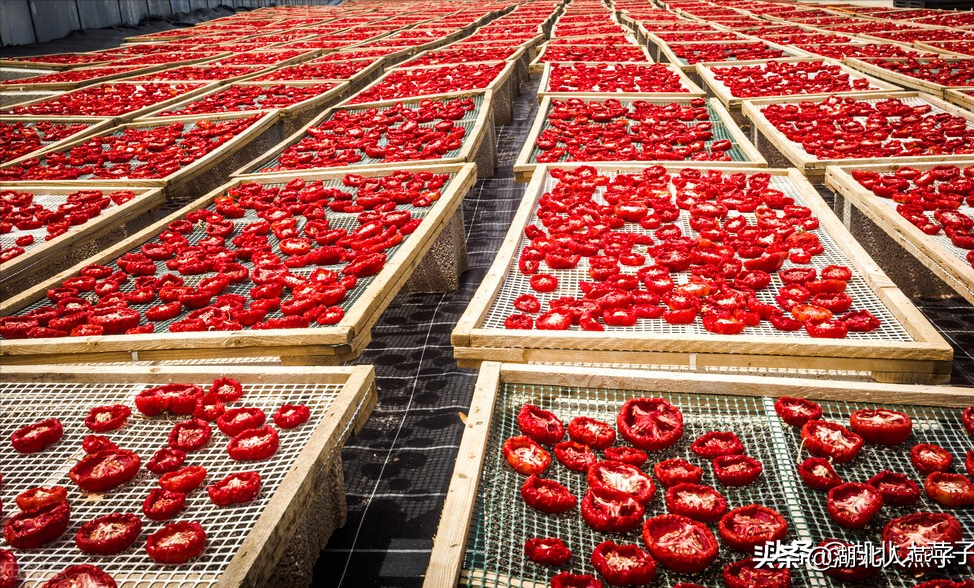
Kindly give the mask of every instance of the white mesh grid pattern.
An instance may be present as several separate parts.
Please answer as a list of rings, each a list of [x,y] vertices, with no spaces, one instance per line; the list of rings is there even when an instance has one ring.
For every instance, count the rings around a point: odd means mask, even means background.
[[[525,293],[533,294],[542,302],[542,310],[549,308],[548,302],[564,295],[581,299],[584,295],[578,284],[580,280],[590,281],[588,258],[583,256],[577,267],[566,270],[552,270],[546,266],[542,271],[556,276],[559,285],[555,291],[548,293],[535,292],[529,285],[530,277],[521,273],[517,263],[520,253],[531,241],[522,235],[521,245],[512,260],[500,292],[479,328],[505,330],[504,321],[511,313],[520,313],[513,306],[514,299]],[[909,342],[914,340],[892,313],[872,291],[862,276],[857,273],[849,260],[826,231],[819,229],[815,231],[825,251],[814,257],[808,266],[820,270],[829,265],[844,265],[854,270],[846,291],[853,300],[851,310],[868,310],[881,321],[881,326],[872,332],[862,333],[850,331],[846,338],[850,340],[879,340]],[[661,319],[640,319],[633,327],[604,326],[607,337],[616,332],[631,332],[678,337],[682,335],[709,335],[699,318],[689,325],[672,325]],[[791,332],[780,331],[765,320],[758,327],[747,327],[739,337],[764,336],[786,339],[812,339],[804,329]],[[787,177],[772,176],[770,187],[781,191],[800,205],[808,205],[801,193]],[[774,297],[783,284],[775,272],[770,286],[757,292],[757,297],[764,302],[776,305]],[[689,212],[681,209],[679,218],[675,221],[686,235],[695,237],[699,235],[689,226]],[[624,230],[646,234],[653,234],[636,223],[626,223]],[[689,271],[672,274],[675,284],[686,284],[689,280]],[[550,191],[558,182],[550,176],[546,176],[542,192]],[[540,225],[535,208],[530,221]],[[753,226],[754,214],[743,214]],[[787,260],[782,269],[796,266]],[[625,273],[635,274],[634,267]],[[571,330],[581,330],[574,325]],[[616,175],[603,173],[611,178]]]
[[[5,249],[15,246],[16,239],[26,235],[34,235],[34,243],[23,247],[25,254],[45,244],[47,233],[47,226],[42,226],[36,229],[28,230],[22,230],[15,227],[8,233],[0,234],[0,249]],[[31,192],[33,196],[32,204],[37,204],[43,206],[48,210],[53,211],[66,202],[69,194],[46,194],[39,190],[10,190],[17,193]],[[88,222],[100,220],[105,215],[120,207],[113,201],[103,209],[100,215],[91,218],[79,227],[83,227]],[[106,196],[123,190],[118,189],[114,190],[101,190]],[[137,193],[136,198],[140,197]]]
[[[12,512],[16,495],[38,485],[61,485],[67,488],[72,522],[60,539],[34,551],[15,550],[24,583],[43,580],[70,565],[92,563],[130,586],[212,586],[227,567],[341,389],[341,384],[244,384],[244,397],[231,405],[262,408],[273,427],[272,414],[283,404],[306,404],[311,410],[311,420],[293,430],[279,430],[280,448],[270,459],[254,462],[234,462],[224,450],[229,439],[212,424],[213,434],[206,446],[189,454],[183,467],[196,464],[207,468],[205,484],[188,496],[185,509],[168,521],[151,521],[141,514],[142,503],[159,478],[143,467],[155,451],[167,445],[166,437],[175,422],[191,417],[143,417],[134,408],[126,427],[104,434],[121,447],[138,453],[143,462],[136,479],[102,496],[86,495],[66,477],[71,466],[84,455],[80,445],[84,436],[93,433],[82,424],[90,407],[120,403],[133,407],[136,394],[156,384],[61,384],[5,383],[0,387],[4,399],[0,429],[0,437],[6,439],[18,428],[48,418],[60,418],[65,432],[60,442],[37,454],[20,455],[7,443],[0,445],[0,469],[3,473],[2,499]],[[135,513],[143,519],[143,531],[131,548],[115,556],[89,556],[76,549],[73,536],[84,522],[114,512]],[[207,545],[201,556],[178,567],[155,564],[145,553],[146,536],[175,521],[198,521],[207,532]],[[231,473],[258,470],[263,481],[259,496],[250,503],[219,507],[211,502],[204,488]],[[210,381],[193,382],[208,390]]]

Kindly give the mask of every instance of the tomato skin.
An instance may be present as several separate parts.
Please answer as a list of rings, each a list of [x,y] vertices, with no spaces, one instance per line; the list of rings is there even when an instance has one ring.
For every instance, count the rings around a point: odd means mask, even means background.
[[[953,460],[953,456],[941,447],[933,444],[917,444],[911,450],[910,456],[911,462],[914,466],[921,474],[926,475],[938,471],[942,472],[946,471],[951,467]]]
[[[229,403],[238,400],[242,397],[243,392],[241,383],[234,379],[230,378],[219,378],[214,381],[209,391],[215,394],[225,403]]]
[[[574,471],[586,472],[598,459],[596,455],[592,452],[589,446],[573,441],[564,441],[555,445],[554,452],[557,459],[567,468]]]
[[[205,468],[195,465],[191,465],[176,471],[165,473],[159,480],[159,486],[166,490],[187,494],[200,486],[203,482],[207,472]]]
[[[67,489],[61,486],[54,486],[49,488],[41,487],[36,487],[25,491],[21,493],[16,497],[15,501],[19,509],[26,512],[37,510],[49,504],[67,500]]]
[[[799,475],[808,486],[816,490],[826,491],[843,483],[843,481],[835,471],[828,459],[820,457],[809,457],[802,462],[798,468]]]
[[[666,506],[669,512],[687,517],[700,522],[711,523],[718,521],[728,510],[727,500],[714,488],[691,483],[680,483],[668,488],[665,497]],[[686,496],[694,496],[701,500],[686,500]],[[702,504],[703,500],[709,500],[710,504]]]
[[[853,412],[850,417],[850,430],[859,435],[867,442],[882,445],[896,445],[905,441],[912,432],[912,421],[909,416],[902,412],[885,409],[861,409]]]
[[[582,518],[591,528],[597,531],[609,533],[627,533],[638,528],[642,521],[646,509],[632,496],[608,492],[601,488],[589,488],[582,500],[581,507]]]
[[[279,438],[277,432],[269,426],[264,426],[252,429],[248,429],[235,436],[228,444],[227,451],[230,457],[235,460],[242,461],[262,460],[271,457],[277,450],[279,446]]]
[[[888,470],[884,470],[870,478],[866,483],[878,490],[882,496],[884,504],[896,506],[910,506],[916,503],[920,495],[920,490],[917,484],[910,479],[906,475]]]
[[[704,524],[680,515],[668,514],[647,519],[643,524],[642,536],[647,548],[659,565],[679,573],[692,574],[702,571],[717,559],[718,551],[718,543],[712,532]],[[696,552],[691,554],[686,552],[686,545],[682,545],[683,549],[660,543],[661,538],[678,532],[684,534],[693,534],[697,547]]]
[[[183,509],[185,505],[186,495],[179,492],[174,492],[158,488],[151,490],[143,504],[142,509],[144,515],[151,520],[160,521],[170,519]]]
[[[962,474],[943,472],[932,472],[927,477],[924,483],[925,492],[930,499],[943,506],[950,508],[959,508],[974,505],[974,483]]]
[[[120,404],[101,406],[92,408],[85,419],[84,423],[86,427],[95,432],[104,432],[118,429],[124,426],[128,417],[131,413],[131,409],[128,406]]]
[[[36,510],[18,513],[4,522],[3,535],[8,544],[15,548],[24,550],[35,549],[60,537],[67,529],[70,517],[70,505],[65,501],[49,503]]]
[[[0,587],[5,588],[15,588],[18,584],[19,569],[15,555],[10,550],[0,549]]]
[[[550,514],[558,514],[573,509],[577,503],[577,498],[564,486],[553,480],[541,478],[535,475],[530,475],[521,487],[520,493],[523,500],[531,507],[538,511]]]
[[[650,502],[655,491],[655,486],[651,478],[636,467],[628,464],[610,461],[599,461],[587,469],[587,481],[590,488],[600,489],[611,495],[619,497],[631,496],[644,506]],[[617,486],[617,482],[623,483],[619,478],[626,478],[623,487]]]
[[[203,390],[198,386],[187,384],[172,383],[155,387],[142,391],[135,399],[136,408],[146,416],[155,416],[167,410],[177,415],[193,415],[197,401],[203,394]]]
[[[853,433],[841,425],[823,420],[810,420],[802,427],[801,437],[810,453],[817,456],[831,458],[834,463],[845,463],[854,459],[858,454],[864,442],[863,438]],[[828,437],[842,437],[842,445],[837,445]]]
[[[117,445],[108,438],[101,435],[88,435],[83,438],[82,445],[83,451],[88,454],[95,453],[99,451],[110,450],[115,450],[119,449]]]
[[[87,564],[81,564],[68,567],[49,579],[41,588],[74,588],[81,585],[87,588],[117,588],[117,582],[107,573],[95,566]]]
[[[197,556],[204,550],[206,541],[206,532],[198,522],[178,522],[167,525],[147,537],[146,552],[154,562],[166,564],[181,564]],[[174,537],[178,537],[180,541],[173,541]]]
[[[763,468],[761,462],[749,456],[743,455],[724,455],[713,460],[712,464],[715,477],[724,486],[746,486],[752,483],[761,475]]]
[[[602,582],[589,574],[577,574],[566,572],[561,572],[552,578],[550,584],[550,588],[603,588]]]
[[[248,429],[256,428],[262,426],[266,420],[266,416],[263,411],[258,408],[252,407],[241,407],[227,410],[217,418],[216,422],[219,430],[228,436],[233,437]]]
[[[623,406],[617,416],[617,427],[621,435],[634,446],[645,451],[656,451],[672,446],[682,437],[684,428],[682,414],[678,408],[663,399],[642,397],[628,400]]]
[[[948,513],[937,513],[921,511],[890,520],[883,529],[882,536],[883,543],[891,543],[900,557],[906,557],[910,546],[917,545],[921,546],[933,543],[944,543],[955,544],[963,538],[963,530],[959,521],[952,515]]]
[[[828,491],[827,509],[833,520],[840,526],[850,529],[861,529],[868,525],[883,506],[883,496],[877,489],[869,485],[856,482],[848,482],[834,487]],[[847,500],[855,500],[855,509],[842,503]]]
[[[548,411],[526,403],[521,409],[517,418],[518,426],[523,434],[544,445],[553,445],[564,438],[564,426],[555,414]]]
[[[648,456],[644,451],[634,448],[626,446],[610,447],[604,449],[604,455],[607,460],[616,461],[636,466],[641,468],[648,460]]]
[[[219,506],[227,506],[251,501],[259,494],[261,487],[261,478],[259,473],[255,471],[233,473],[208,487],[207,491],[212,502]]]
[[[503,445],[502,452],[509,465],[517,472],[526,475],[537,475],[543,473],[549,466],[551,462],[550,454],[529,436],[515,436],[506,440]]]
[[[87,455],[71,468],[68,474],[69,478],[84,491],[99,493],[113,489],[134,479],[139,470],[141,461],[138,455],[134,452],[122,449],[101,451]]]
[[[575,417],[568,425],[567,430],[569,437],[576,442],[587,445],[595,450],[603,450],[609,447],[615,442],[616,434],[614,429],[607,423],[588,417]]]
[[[11,436],[11,444],[18,453],[27,454],[39,452],[60,440],[63,435],[63,426],[58,419],[52,418],[28,425],[17,430]]]
[[[802,398],[786,397],[782,396],[775,403],[775,411],[786,423],[794,427],[803,427],[808,421],[821,419],[822,413],[821,407],[816,403]]]
[[[125,550],[134,543],[142,529],[142,520],[135,514],[111,513],[92,520],[81,526],[75,537],[75,542],[80,551],[85,553],[99,555],[112,555]]]
[[[702,478],[703,472],[702,468],[692,464],[687,461],[682,459],[676,458],[662,461],[654,465],[653,470],[654,474],[663,486],[668,487],[683,483],[698,484]]]
[[[715,431],[706,433],[698,438],[692,443],[690,448],[694,453],[703,458],[712,460],[720,456],[740,454],[744,453],[744,447],[737,435],[732,432],[722,431]]]
[[[750,504],[730,511],[721,518],[718,524],[718,532],[724,544],[734,550],[746,553],[753,553],[756,546],[761,545],[768,541],[780,541],[787,535],[788,523],[779,513],[767,507],[755,504]],[[753,531],[748,528],[753,520],[762,527]]]
[[[967,472],[970,476],[974,477],[974,450],[970,450],[966,453],[965,462],[965,468]]]
[[[964,428],[970,436],[974,436],[974,405],[965,409],[962,413],[961,418],[962,424]]]
[[[530,538],[525,541],[524,550],[526,557],[532,561],[539,564],[554,567],[561,567],[571,560],[573,554],[560,538]]]
[[[274,414],[272,418],[274,422],[280,429],[294,429],[310,419],[310,409],[304,405],[298,405],[284,404]]]
[[[156,474],[164,474],[178,469],[184,462],[186,458],[186,452],[179,450],[165,447],[156,451],[146,466],[148,470]]]
[[[193,413],[193,417],[211,422],[216,421],[226,410],[224,403],[216,394],[207,393],[198,400]]]
[[[726,565],[722,572],[722,578],[728,588],[791,588],[791,573],[787,568],[777,569],[769,567],[757,568],[754,558],[749,558]]]
[[[618,586],[641,585],[650,583],[654,580],[656,573],[656,562],[652,559],[651,555],[634,544],[619,545],[612,541],[605,541],[596,546],[591,556],[591,562],[593,566],[610,584]]]
[[[201,448],[208,442],[212,434],[209,424],[205,420],[193,418],[193,419],[176,423],[167,438],[170,448],[185,452],[191,452]]]

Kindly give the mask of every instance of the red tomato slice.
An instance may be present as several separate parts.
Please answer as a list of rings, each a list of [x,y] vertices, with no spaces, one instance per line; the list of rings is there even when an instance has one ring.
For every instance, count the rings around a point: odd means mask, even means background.
[[[877,489],[870,485],[854,482],[848,482],[834,487],[829,491],[827,501],[827,509],[834,521],[844,528],[855,529],[861,529],[868,525],[884,504],[882,495]]]
[[[587,481],[590,487],[603,490],[607,493],[619,496],[631,496],[644,505],[650,502],[655,491],[655,487],[652,479],[638,468],[628,464],[611,461],[599,461],[589,468],[587,474]]]
[[[617,427],[624,438],[638,448],[647,451],[655,451],[669,447],[676,443],[683,436],[683,416],[679,409],[665,400],[656,398],[637,398],[626,401],[617,416]]]
[[[806,448],[814,455],[831,458],[834,463],[847,463],[857,456],[864,442],[862,438],[839,424],[821,420],[810,420],[802,427],[801,436]]]
[[[616,436],[615,430],[607,423],[585,416],[572,419],[567,428],[568,435],[573,440],[577,442],[588,446],[596,450],[602,450],[607,448],[614,443]]]
[[[577,504],[577,498],[571,494],[567,488],[554,480],[544,479],[532,474],[521,487],[521,496],[530,507],[545,513],[556,514],[571,510]]]
[[[918,512],[912,514],[892,519],[885,525],[882,535],[883,542],[892,544],[900,557],[906,557],[911,546],[926,546],[935,543],[955,544],[962,539],[963,531],[959,521],[953,515],[946,513]]]
[[[921,474],[926,475],[938,471],[946,471],[951,467],[953,460],[953,456],[941,447],[931,444],[917,444],[911,450],[910,456],[912,464]]]
[[[85,553],[99,555],[112,555],[125,550],[134,543],[142,529],[142,522],[139,516],[133,514],[113,513],[92,520],[81,526],[75,537],[75,542],[80,551]]]
[[[135,478],[139,470],[141,461],[138,455],[131,451],[121,449],[119,450],[106,450],[87,455],[71,468],[68,474],[69,478],[83,490],[87,492],[105,492],[130,481]]]
[[[959,508],[974,505],[974,483],[962,474],[942,472],[932,472],[926,479],[924,483],[924,489],[929,498],[940,505],[950,508]]]
[[[695,440],[691,445],[690,449],[697,455],[706,459],[713,459],[722,456],[740,454],[744,453],[744,445],[734,432],[717,431],[706,433]]]
[[[529,436],[515,436],[506,440],[502,449],[503,454],[509,465],[516,471],[525,475],[535,475],[540,474],[546,470],[551,462],[550,454]]]
[[[727,500],[712,487],[688,483],[679,483],[669,488],[666,493],[665,500],[668,509],[671,513],[685,516],[694,520],[706,523],[713,523],[720,519],[728,510]]]
[[[867,483],[878,490],[882,496],[884,504],[896,506],[910,506],[916,503],[920,495],[920,490],[917,484],[910,479],[906,475],[888,470],[884,470],[869,479]]]
[[[781,515],[772,509],[760,505],[753,504],[737,508],[727,513],[718,523],[718,532],[725,545],[737,551],[748,553],[753,553],[756,546],[761,545],[768,541],[780,541],[786,536],[788,529],[788,523]]]
[[[791,588],[791,573],[787,568],[777,569],[766,566],[759,569],[753,557],[727,564],[722,573],[722,577],[727,588]]]
[[[572,553],[560,538],[530,538],[525,541],[524,547],[524,551],[527,558],[536,563],[543,565],[555,567],[560,567],[566,564],[572,557]]]
[[[627,533],[638,528],[643,519],[645,511],[644,507],[630,495],[625,495],[609,492],[601,488],[590,488],[583,498],[581,505],[582,518],[591,528],[597,531],[609,533]]]
[[[95,566],[87,564],[80,564],[67,567],[47,581],[41,588],[75,588],[79,587],[90,588],[116,588],[118,583],[107,573]]]
[[[553,445],[564,438],[564,426],[555,414],[526,403],[521,409],[517,418],[518,425],[521,432],[538,442],[545,445]]]
[[[199,555],[204,550],[206,541],[206,534],[202,526],[196,522],[178,522],[167,525],[147,537],[146,551],[149,557],[158,563],[171,564],[181,564]]]
[[[850,418],[850,429],[863,438],[866,442],[883,445],[894,445],[904,442],[912,432],[912,420],[903,412],[879,408],[881,409],[863,409],[854,411]]]
[[[664,487],[671,487],[677,484],[684,483],[695,484],[699,483],[702,478],[703,472],[702,468],[694,465],[685,460],[676,458],[674,459],[665,460],[654,465],[653,470],[654,474]]]
[[[816,490],[825,491],[830,489],[843,483],[843,481],[835,471],[828,459],[819,457],[809,457],[802,462],[798,468],[799,475],[807,485]]]
[[[565,441],[555,445],[554,452],[557,460],[570,470],[584,472],[588,470],[598,459],[594,452],[586,445],[573,441]]]
[[[816,403],[805,399],[782,396],[775,403],[775,411],[786,423],[794,427],[801,427],[811,420],[817,420],[821,418],[822,414],[822,408]]]
[[[610,584],[618,586],[643,585],[653,581],[656,574],[656,563],[652,558],[650,554],[634,544],[619,545],[612,541],[605,541],[596,546],[591,557],[591,562],[593,566]]]
[[[703,570],[717,559],[718,551],[718,543],[713,534],[704,524],[683,516],[674,514],[668,514],[647,519],[643,525],[642,536],[649,551],[659,564],[678,573],[693,574]]]

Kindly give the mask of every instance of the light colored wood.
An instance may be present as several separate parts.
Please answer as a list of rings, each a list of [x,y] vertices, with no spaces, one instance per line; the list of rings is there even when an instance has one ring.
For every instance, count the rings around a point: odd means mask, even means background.
[[[962,107],[968,110],[974,111],[974,94],[971,93],[974,87],[970,87],[964,88],[947,89],[945,92],[945,99],[951,103]]]
[[[421,52],[410,58],[410,60],[402,64],[403,68],[426,67],[433,67],[447,65],[451,64],[447,62],[434,65],[412,65],[412,62],[428,56],[434,55],[439,51],[454,49],[462,50],[464,47],[455,47],[455,43],[435,50]],[[527,52],[527,46],[523,45],[513,47],[513,52],[503,60],[515,62],[523,60],[526,56]]]
[[[587,100],[603,100],[609,98],[619,98],[631,100],[650,98],[672,98],[701,97],[706,96],[706,91],[696,84],[680,69],[675,67],[671,64],[645,64],[639,62],[610,64],[617,66],[658,66],[663,65],[679,77],[682,87],[688,90],[688,92],[640,92],[636,93],[628,92],[583,92],[551,91],[549,82],[551,71],[554,65],[564,65],[568,66],[579,63],[590,66],[605,65],[607,62],[546,62],[544,66],[538,92],[538,103],[540,104],[545,96],[562,99],[572,97]]]
[[[287,358],[290,363],[326,362],[333,363],[350,359],[362,351],[370,338],[370,330],[422,260],[476,181],[476,165],[471,164],[425,165],[423,171],[455,174],[448,187],[425,215],[422,223],[404,242],[346,312],[344,318],[336,325],[318,328],[220,332],[166,333],[5,341],[0,348],[0,358],[6,364],[67,363],[108,361],[190,359],[203,357],[272,356]],[[12,314],[44,297],[46,290],[77,274],[82,267],[91,263],[107,264],[153,238],[173,221],[183,218],[190,212],[208,206],[228,189],[250,182],[269,184],[285,183],[298,177],[307,181],[340,179],[351,170],[313,173],[303,171],[287,174],[270,174],[232,180],[141,232],[8,300],[0,302],[0,315]],[[383,176],[388,170],[357,168],[354,173],[369,176]]]
[[[1,168],[10,165],[16,165],[21,162],[47,152],[56,151],[67,145],[72,145],[76,142],[107,130],[114,126],[112,119],[105,117],[48,117],[3,115],[1,123],[6,124],[20,122],[27,123],[48,122],[68,124],[82,123],[88,125],[85,129],[64,139],[44,145],[37,149],[6,162],[2,162]]]
[[[878,78],[884,79],[904,87],[931,94],[942,99],[946,99],[946,91],[954,87],[914,77],[907,74],[886,69],[877,64],[854,58],[845,60],[849,66]],[[969,61],[974,58],[960,59],[948,59],[947,62],[962,61]],[[890,58],[889,61],[906,61],[905,59]]]
[[[132,66],[130,70],[74,82],[34,82],[29,78],[22,79],[22,83],[6,83],[0,86],[4,91],[8,90],[24,92],[53,91],[68,91],[115,80],[124,81],[126,78],[143,75],[170,67],[166,64],[148,66]],[[98,69],[112,66],[107,64],[65,71],[82,71],[86,69]],[[38,75],[46,75],[60,72],[47,70],[39,73]]]
[[[723,125],[735,146],[739,147],[745,156],[745,161],[685,161],[681,163],[686,167],[726,168],[743,167],[758,167],[767,166],[767,162],[746,136],[734,122],[728,111],[715,99],[709,99],[708,104],[716,115],[715,119]],[[531,129],[514,164],[515,181],[524,182],[529,180],[541,164],[531,161],[537,138],[544,129],[548,114],[552,111],[554,96],[546,96],[542,101]],[[666,103],[688,103],[692,98],[688,96],[678,98],[646,98],[646,102],[659,104]],[[628,98],[619,100],[625,104],[633,101]],[[597,162],[611,166],[617,162]],[[665,162],[661,161],[654,163],[674,163],[671,161]],[[586,163],[574,161],[573,164]],[[655,162],[646,161],[647,165]]]
[[[963,257],[959,257],[938,240],[921,232],[904,218],[852,178],[850,167],[828,166],[826,176],[826,186],[840,194],[905,249],[967,300],[974,305],[974,269]],[[885,173],[894,171],[902,166],[882,164],[869,166],[857,166],[853,168]],[[957,162],[958,166],[974,165],[974,158],[965,162]],[[911,166],[920,169],[926,169],[937,164]]]
[[[494,409],[495,400],[500,388],[499,373],[501,364],[485,363],[477,380],[472,403],[465,422],[464,432],[434,542],[424,582],[424,588],[453,587],[457,585],[466,548],[469,522],[472,517],[484,462],[486,458],[486,447]],[[468,524],[454,524],[458,521],[466,521]]]
[[[686,60],[677,56],[672,49],[672,45],[692,45],[701,43],[691,43],[665,43],[659,46],[661,62],[665,56],[666,61],[675,65],[686,73],[690,74],[696,72],[696,64],[688,64]],[[777,44],[764,40],[759,41],[768,46],[782,51],[785,57],[807,57],[811,56],[807,52],[791,47]],[[709,45],[729,45],[752,44],[756,41],[744,40],[741,41],[730,41],[709,43]],[[732,65],[738,63],[735,59],[721,62],[707,62],[710,63],[718,63]]]
[[[34,69],[45,69],[55,71],[63,71],[67,70],[106,64],[111,61],[106,57],[104,61],[70,64],[51,62],[40,62],[26,61],[17,57],[10,57],[8,58],[0,58],[0,66],[5,67],[22,67]],[[74,52],[50,54],[53,56],[69,54],[76,54]],[[33,57],[43,57],[42,55],[38,55]]]

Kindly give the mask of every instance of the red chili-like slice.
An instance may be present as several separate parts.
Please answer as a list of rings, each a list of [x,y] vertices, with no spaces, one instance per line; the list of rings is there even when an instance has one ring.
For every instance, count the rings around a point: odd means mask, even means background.
[[[84,422],[85,426],[95,432],[104,432],[118,429],[124,426],[128,417],[131,413],[131,409],[127,405],[116,404],[110,405],[95,407],[90,410]]]
[[[634,448],[626,446],[609,447],[604,450],[604,455],[607,460],[616,461],[629,464],[638,467],[642,467],[648,460],[648,455],[644,451]]]
[[[915,504],[921,493],[918,485],[905,475],[888,470],[884,470],[869,479],[867,483],[878,490],[882,496],[884,504],[896,506],[910,506]]]
[[[659,564],[678,573],[693,574],[703,570],[717,559],[718,551],[718,543],[713,534],[704,524],[683,516],[674,514],[667,514],[647,519],[643,524],[642,537],[649,551]]]
[[[645,508],[631,496],[613,493],[600,488],[590,488],[583,498],[581,505],[582,518],[591,528],[597,531],[609,533],[627,533],[638,528],[643,519]]]
[[[523,484],[520,491],[522,497],[529,506],[541,512],[556,514],[571,510],[577,504],[577,498],[564,486],[553,480],[545,479],[532,475]]]
[[[261,475],[255,471],[249,471],[232,474],[208,487],[207,491],[212,502],[219,506],[228,506],[232,504],[246,503],[252,500],[259,494],[261,487]]]
[[[591,563],[598,573],[602,575],[609,584],[617,586],[634,586],[648,584],[654,580],[656,573],[656,563],[649,552],[645,551],[635,544],[627,544],[619,545],[612,541],[605,541],[596,546],[591,557]]]
[[[831,458],[834,463],[845,463],[854,459],[858,454],[864,442],[862,438],[839,424],[821,420],[810,420],[802,427],[801,436],[806,448],[814,455]]]
[[[274,414],[272,418],[274,422],[279,428],[287,430],[295,428],[308,421],[311,413],[309,407],[302,405],[298,405],[284,404]]]
[[[138,455],[131,451],[120,449],[118,450],[107,450],[87,455],[71,468],[68,474],[69,478],[83,490],[89,492],[104,492],[115,488],[132,480],[138,473],[141,461]]]
[[[835,471],[828,459],[819,457],[809,457],[802,462],[798,467],[798,474],[807,485],[815,490],[826,491],[843,483],[842,479]]]
[[[39,452],[60,440],[63,435],[63,428],[61,423],[56,417],[28,425],[19,429],[11,434],[11,444],[16,451],[23,454],[27,454]]]
[[[702,468],[694,465],[683,459],[675,458],[673,459],[665,460],[654,465],[653,470],[654,474],[664,487],[671,487],[677,484],[683,483],[698,484],[702,478],[703,472]]]
[[[517,418],[518,426],[522,433],[530,437],[539,443],[547,445],[553,445],[564,438],[564,426],[557,416],[548,411],[526,403],[521,409]]]
[[[182,493],[156,488],[151,490],[145,501],[143,503],[142,510],[146,517],[158,521],[170,519],[184,508],[186,499],[186,495]]]
[[[117,583],[110,575],[98,567],[87,564],[71,565],[50,578],[41,588],[117,588]]]
[[[615,430],[607,423],[588,417],[581,416],[573,418],[567,428],[568,434],[571,439],[577,442],[588,446],[595,450],[602,450],[608,448],[614,443],[616,436]]]
[[[164,474],[168,472],[174,471],[182,465],[186,458],[186,452],[179,450],[165,447],[156,451],[146,466],[148,470],[156,474]]]
[[[564,441],[555,445],[554,452],[557,460],[570,470],[584,472],[588,470],[598,459],[589,446],[573,441]]]
[[[232,459],[240,461],[262,460],[271,457],[277,450],[279,446],[279,438],[277,432],[268,425],[252,429],[248,429],[235,436],[229,443],[227,447],[228,453]]]
[[[879,567],[863,566],[839,568],[831,567],[822,570],[824,574],[828,576],[844,582],[853,583],[857,583],[865,581],[879,573]],[[825,539],[818,544],[819,547],[833,553],[830,559],[833,562],[842,561],[838,558],[843,557],[852,544],[847,542],[836,539]]]
[[[195,409],[197,401],[203,394],[203,390],[198,386],[188,384],[170,383],[142,391],[135,399],[136,408],[146,416],[155,416],[167,410],[175,414],[184,415],[191,415]]]
[[[717,431],[706,433],[695,440],[691,445],[690,449],[699,456],[711,460],[717,457],[728,455],[742,454],[744,451],[744,445],[734,432]]]
[[[603,588],[603,583],[590,574],[577,574],[566,572],[561,572],[552,578],[550,584],[550,588]]]
[[[850,429],[855,433],[861,436],[866,442],[883,445],[894,445],[904,442],[912,432],[912,420],[903,412],[880,408],[881,409],[863,409],[854,411],[850,418]]]
[[[883,543],[890,543],[901,558],[906,556],[912,546],[928,546],[935,543],[955,544],[963,538],[963,531],[959,521],[953,515],[946,513],[918,512],[890,520],[883,529],[882,537]]]
[[[817,420],[821,418],[822,414],[822,408],[816,403],[802,398],[786,397],[782,396],[775,403],[775,410],[779,417],[792,427],[801,427],[811,420]]]
[[[19,583],[19,570],[15,556],[10,550],[0,549],[0,587],[5,588],[15,588]]]
[[[726,499],[712,487],[689,483],[679,483],[669,488],[666,493],[665,500],[668,511],[674,514],[679,514],[704,523],[713,523],[720,519],[727,511],[728,507]]]
[[[92,520],[82,525],[75,536],[75,543],[81,552],[97,555],[112,555],[123,551],[134,543],[142,529],[142,522],[139,516],[133,514],[113,513]]]
[[[538,564],[555,567],[560,567],[566,564],[572,557],[572,553],[560,538],[530,538],[525,541],[524,550],[526,557]]]
[[[928,475],[924,482],[924,489],[929,498],[940,505],[950,508],[959,508],[974,505],[974,483],[962,474],[937,471]]]
[[[861,529],[868,525],[881,508],[883,504],[882,494],[877,489],[870,485],[854,482],[848,482],[834,487],[828,492],[827,503],[827,509],[830,515],[836,523],[845,528],[852,529]]]
[[[524,436],[515,436],[506,440],[502,448],[503,454],[509,465],[516,471],[525,475],[537,475],[542,473],[549,467],[551,460],[549,453],[530,437]]]
[[[683,436],[683,416],[679,409],[665,400],[656,398],[637,398],[626,401],[617,416],[617,427],[624,438],[638,448],[647,451],[655,451],[669,447],[676,443]]]
[[[16,496],[15,502],[22,511],[32,511],[37,510],[49,504],[67,500],[67,489],[61,486],[54,486],[49,488],[41,487],[36,487],[25,491]]]
[[[35,549],[60,537],[67,529],[70,517],[70,507],[66,501],[50,503],[36,510],[19,513],[8,519],[4,525],[3,532],[4,539],[13,547],[26,550]]]
[[[230,378],[219,378],[214,381],[209,391],[215,394],[225,403],[229,403],[238,400],[242,397],[243,392],[241,383],[234,379]]]
[[[264,424],[266,420],[266,416],[263,411],[255,407],[241,407],[227,410],[219,417],[216,422],[220,431],[229,436],[233,437],[246,430],[259,427]]]
[[[587,474],[587,481],[590,487],[604,490],[608,493],[620,496],[631,496],[644,505],[649,503],[655,491],[655,486],[651,478],[635,466],[618,462],[608,461],[599,461],[589,468]]]
[[[753,553],[756,546],[761,545],[768,541],[780,541],[786,536],[788,529],[788,523],[779,513],[770,508],[755,504],[737,508],[727,513],[718,523],[718,532],[725,545],[737,551],[748,553]]]
[[[722,578],[728,588],[790,588],[792,584],[790,570],[786,568],[777,569],[769,566],[757,567],[756,559],[748,558],[727,565],[722,572]]]
[[[209,424],[203,419],[194,419],[177,423],[170,432],[167,439],[169,446],[174,449],[186,452],[191,452],[199,449],[205,445],[209,440],[212,434]]]
[[[911,449],[910,456],[911,461],[914,466],[921,474],[926,475],[938,471],[946,471],[951,467],[953,460],[953,456],[941,447],[933,444],[917,444]]]
[[[183,493],[188,493],[197,488],[205,481],[206,469],[201,466],[195,465],[191,465],[173,472],[165,473],[159,480],[159,486],[166,490]]]
[[[722,484],[726,486],[746,486],[752,483],[759,477],[763,470],[763,466],[760,461],[752,457],[744,455],[725,455],[714,459],[712,463],[715,478]]]
[[[202,526],[196,522],[178,522],[167,525],[147,537],[146,552],[154,562],[166,564],[181,564],[199,555],[204,550],[206,541],[206,534]]]

